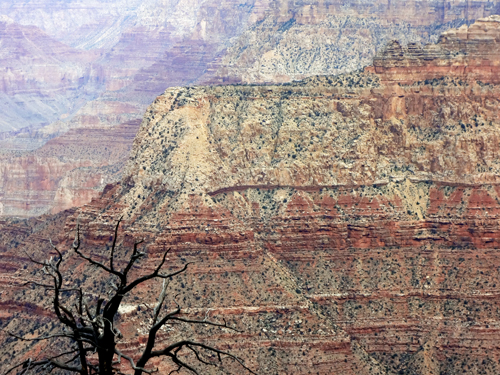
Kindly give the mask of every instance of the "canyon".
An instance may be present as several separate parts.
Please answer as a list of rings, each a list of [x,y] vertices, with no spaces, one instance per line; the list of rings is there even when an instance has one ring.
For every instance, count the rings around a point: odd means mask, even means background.
[[[291,82],[312,76],[343,74],[371,65],[372,58],[392,39],[397,39],[403,47],[414,42],[418,46],[437,41],[439,35],[450,28],[470,25],[473,20],[500,12],[498,1],[356,1],[322,0],[318,1],[214,0],[78,1],[26,1],[0,4],[0,41],[3,47],[0,98],[0,107],[4,116],[0,121],[0,167],[3,171],[0,181],[0,216],[28,217],[80,205],[99,195],[106,184],[119,180],[123,169],[115,174],[116,159],[107,164],[105,151],[99,160],[75,153],[71,159],[63,148],[55,152],[54,144],[66,145],[65,132],[79,130],[83,134],[109,133],[111,128],[139,122],[148,105],[168,87],[202,84],[266,84]],[[81,168],[94,171],[100,178],[81,178]],[[46,142],[52,142],[50,159],[44,149]],[[124,152],[119,164],[124,165],[128,153]],[[95,142],[91,136],[86,143]]]
[[[134,241],[144,239],[147,258],[134,272],[139,275],[153,269],[166,249],[171,249],[165,269],[174,270],[191,261],[186,273],[170,281],[169,304],[181,303],[186,315],[225,319],[240,332],[172,326],[160,336],[165,344],[180,337],[193,337],[238,355],[258,374],[500,374],[499,216],[500,212],[500,89],[495,62],[499,61],[500,17],[492,16],[444,33],[436,43],[420,47],[392,42],[376,54],[373,65],[359,71],[333,76],[316,76],[285,84],[176,87],[165,90],[147,109],[132,146],[118,182],[109,183],[101,193],[84,206],[25,220],[6,218],[0,222],[0,279],[2,290],[0,369],[45,351],[45,344],[22,342],[6,335],[9,330],[32,336],[55,331],[46,308],[47,296],[24,283],[38,274],[27,258],[45,259],[51,255],[49,238],[62,249],[70,248],[78,226],[83,236],[82,250],[98,259],[105,259],[117,219],[123,218],[116,264],[123,264]],[[154,305],[161,285],[149,284],[128,297],[121,317],[122,351],[133,356],[144,343],[146,324],[140,304]],[[102,296],[112,286],[103,274],[64,251],[71,282]],[[200,369],[204,373],[242,373],[237,365],[226,360],[223,368]],[[152,363],[163,372],[175,369],[168,361]],[[121,160],[119,151],[106,159]],[[96,151],[79,146],[92,156]],[[43,146],[50,157],[50,143]],[[125,141],[120,152],[128,152]]]

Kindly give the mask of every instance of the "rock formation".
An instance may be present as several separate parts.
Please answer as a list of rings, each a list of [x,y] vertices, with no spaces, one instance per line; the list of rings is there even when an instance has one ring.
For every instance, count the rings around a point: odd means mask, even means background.
[[[437,44],[430,44],[422,48],[413,43],[403,48],[398,41],[391,42],[381,54],[374,59],[373,70],[381,76],[383,80],[405,83],[410,83],[416,80],[436,79],[445,76],[452,76],[471,81],[480,81],[488,83],[500,83],[500,64],[499,60],[500,52],[500,16],[493,16],[485,19],[480,19],[470,27],[464,25],[457,29],[450,30],[442,34]]]
[[[481,20],[467,30],[446,33],[435,51],[459,34],[469,35],[465,44],[483,53],[475,60],[472,53],[435,53],[426,66],[402,53],[404,64],[394,64],[395,44],[391,44],[368,71],[336,76],[316,77],[286,85],[171,88],[157,98],[146,112],[120,183],[108,184],[102,195],[83,207],[27,221],[4,220],[1,224],[0,280],[11,287],[2,290],[2,328],[33,334],[52,329],[40,294],[22,285],[34,272],[23,251],[40,259],[49,255],[48,237],[63,246],[71,244],[77,222],[85,235],[84,246],[88,254],[104,255],[116,219],[123,215],[125,222],[120,258],[135,238],[146,238],[148,257],[143,264],[144,270],[155,264],[166,247],[172,251],[167,268],[172,269],[192,260],[188,274],[171,282],[172,291],[191,314],[221,315],[241,329],[243,333],[182,331],[174,326],[162,336],[166,342],[173,337],[196,335],[246,358],[247,364],[261,374],[499,374],[500,351],[499,232],[500,199],[499,110],[500,87],[487,64],[468,65],[468,70],[448,69],[446,77],[433,78],[432,66],[451,66],[468,61],[493,61],[497,50],[485,47],[500,34],[497,17]],[[131,356],[144,341],[144,328],[139,303],[154,303],[160,285],[152,285],[127,300],[122,329],[128,339],[119,345]],[[0,352],[1,367],[44,349],[40,344],[28,344],[4,337]],[[76,283],[103,294],[110,284],[94,269],[75,262],[69,268]],[[429,76],[416,75],[412,83],[404,74],[429,65]],[[155,364],[162,372],[172,368],[167,361]],[[378,68],[409,68],[397,72]],[[226,370],[238,373],[228,362]]]
[[[0,215],[14,216],[20,212],[33,216],[43,214],[49,206],[55,212],[88,202],[94,197],[98,197],[106,184],[120,179],[124,163],[131,149],[131,144],[139,125],[137,120],[107,129],[99,128],[95,129],[83,128],[71,130],[59,137],[51,139],[43,146],[35,151],[23,154],[19,156],[8,153],[0,154],[0,199]]]
[[[0,38],[2,49],[0,56],[0,110],[2,114],[0,121],[0,130],[1,138],[14,135],[23,128],[38,128],[57,120],[63,115],[76,110],[84,103],[94,98],[94,93],[99,90],[102,84],[98,75],[92,68],[92,62],[97,58],[98,54],[94,52],[77,50],[55,40],[38,28],[33,26],[21,26],[5,16],[0,16]]]
[[[345,73],[370,65],[375,54],[392,39],[396,39],[405,45],[410,42],[424,44],[430,41],[435,42],[440,34],[447,29],[464,25],[472,20],[491,15],[500,13],[500,9],[496,3],[470,2],[404,1],[331,1],[301,2],[281,1],[258,22],[252,25],[233,42],[219,59],[214,62],[202,82],[225,82],[262,83],[285,82],[302,79],[312,75],[324,75]]]
[[[282,0],[278,1],[260,0],[188,0],[177,1],[155,0],[63,2],[36,1],[0,3],[1,23],[0,42],[7,53],[3,60],[6,69],[0,76],[5,92],[0,91],[0,109],[4,115],[0,122],[0,147],[3,151],[0,162],[12,165],[1,177],[0,186],[13,186],[8,180],[24,178],[20,185],[27,187],[25,191],[1,190],[3,214],[26,216],[57,210],[62,199],[75,205],[85,202],[79,191],[79,180],[69,181],[80,174],[72,168],[97,168],[96,173],[103,175],[102,164],[83,159],[84,155],[74,155],[76,162],[54,167],[53,183],[47,184],[37,179],[41,174],[30,172],[36,167],[26,162],[48,141],[74,128],[89,128],[106,132],[110,126],[120,126],[132,120],[141,118],[148,104],[167,87],[190,84],[287,82],[318,74],[336,74],[348,72],[370,64],[373,56],[391,39],[396,38],[404,45],[408,42],[424,43],[436,40],[439,34],[450,27],[470,24],[471,20],[500,12],[498,1],[350,1],[326,0],[311,2]],[[37,159],[36,165],[49,165],[54,161]],[[96,180],[92,190],[99,190],[104,186]],[[20,205],[16,201],[20,193],[27,202]],[[102,181],[110,181],[113,177],[107,174]],[[60,150],[61,159],[65,152]]]

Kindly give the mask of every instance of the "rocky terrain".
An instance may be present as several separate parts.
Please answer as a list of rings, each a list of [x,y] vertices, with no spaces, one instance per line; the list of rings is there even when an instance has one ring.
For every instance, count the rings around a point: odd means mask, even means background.
[[[312,75],[326,75],[346,73],[371,65],[374,55],[391,40],[395,39],[404,45],[410,43],[425,44],[431,41],[436,42],[439,35],[447,29],[467,24],[471,19],[461,12],[458,6],[455,10],[462,16],[444,15],[426,8],[420,9],[419,2],[397,2],[395,7],[379,2],[368,3],[362,6],[358,3],[333,2],[322,7],[318,5],[300,8],[287,19],[281,22],[276,14],[266,17],[250,27],[231,44],[220,58],[210,65],[207,73],[200,82],[213,83],[237,82],[250,83],[272,83],[299,80]],[[423,14],[427,17],[417,18],[417,14]],[[490,14],[483,11],[479,17]],[[441,9],[435,4],[433,10]],[[401,6],[408,7],[403,10]]]
[[[0,215],[13,216],[21,211],[33,216],[39,215],[45,212],[48,206],[55,212],[59,211],[89,202],[92,198],[100,195],[102,191],[99,187],[120,179],[124,162],[130,153],[131,145],[139,126],[139,121],[132,121],[107,129],[78,128],[70,130],[61,136],[50,140],[34,152],[20,156],[7,154],[0,155],[0,173],[2,177],[0,185],[1,198]]]
[[[453,29],[443,33],[437,44],[427,45],[422,48],[413,43],[404,47],[397,41],[393,41],[384,51],[381,55],[376,57],[371,71],[376,71],[384,80],[408,84],[418,79],[436,79],[445,76],[452,76],[467,80],[474,80],[487,83],[499,83],[499,63],[497,57],[500,51],[497,27],[500,27],[500,16],[492,16],[491,18],[479,20],[470,27],[464,25],[457,29]],[[491,20],[496,22],[493,27]]]
[[[92,71],[92,62],[96,57],[95,52],[77,50],[55,40],[38,28],[33,26],[21,26],[5,16],[0,16],[0,38],[2,50],[0,57],[0,110],[2,114],[0,121],[0,134],[5,138],[14,135],[25,128],[39,128],[59,119],[63,115],[79,109],[86,102],[95,98],[95,92],[99,90],[102,85],[98,74]]]
[[[50,254],[48,238],[66,248],[72,243],[77,222],[83,230],[85,253],[104,258],[116,219],[125,217],[118,259],[124,259],[134,239],[145,238],[148,257],[136,273],[149,271],[167,247],[171,249],[166,269],[176,269],[186,262],[194,262],[185,275],[171,282],[171,295],[185,307],[186,314],[225,318],[243,332],[237,333],[222,330],[192,331],[173,326],[161,337],[166,343],[178,337],[194,336],[244,357],[248,365],[259,374],[500,374],[500,273],[498,222],[500,213],[499,87],[492,62],[498,61],[499,18],[479,19],[474,25],[445,33],[437,45],[425,46],[417,53],[394,42],[378,54],[372,67],[348,75],[312,77],[298,82],[274,86],[254,85],[172,88],[159,95],[146,112],[120,182],[108,185],[100,196],[80,208],[24,221],[8,219],[1,222],[0,279],[3,284],[1,327],[31,335],[53,329],[41,293],[22,284],[36,273],[26,254],[42,259]],[[121,331],[127,334],[119,346],[132,356],[143,343],[147,321],[142,320],[140,303],[153,304],[160,285],[148,285],[126,300]],[[75,261],[67,254],[72,281],[97,293],[104,294],[111,284],[98,271]],[[1,367],[46,350],[42,344],[30,345],[6,336],[4,329],[0,354]],[[204,369],[204,373],[242,373],[228,361],[224,370]],[[172,370],[168,362],[161,362],[160,371]]]
[[[101,161],[96,163],[76,153],[70,162],[62,149],[52,154],[57,160],[42,158],[44,144],[72,129],[87,128],[106,133],[111,126],[119,126],[141,118],[149,103],[168,87],[196,84],[243,83],[271,83],[288,82],[319,74],[329,75],[349,72],[371,64],[372,58],[394,37],[404,46],[408,43],[424,44],[436,40],[447,28],[467,25],[475,19],[500,12],[498,1],[354,1],[323,0],[319,1],[215,0],[73,1],[24,0],[0,3],[0,40],[4,53],[2,58],[4,70],[0,72],[0,109],[4,115],[0,121],[0,165],[11,165],[1,177],[0,201],[4,215],[27,216],[54,211],[67,206],[59,203],[62,198],[70,205],[83,203],[78,180],[70,181],[79,174],[77,169],[84,165],[105,177],[94,179],[92,190],[99,191],[115,177],[105,174]],[[51,169],[51,184],[44,184],[48,174],[25,160],[35,160],[37,165],[59,165]],[[10,190],[12,178],[24,180],[16,185],[27,187],[24,191]],[[16,203],[20,194],[27,204]],[[55,144],[67,144],[63,139]]]

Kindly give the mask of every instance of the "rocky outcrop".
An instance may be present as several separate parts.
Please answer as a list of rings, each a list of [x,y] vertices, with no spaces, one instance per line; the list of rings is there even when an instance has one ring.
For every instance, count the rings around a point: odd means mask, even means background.
[[[0,35],[5,52],[3,80],[5,92],[0,92],[0,111],[5,115],[0,121],[0,145],[11,165],[0,184],[7,188],[14,177],[8,171],[26,171],[26,157],[52,139],[71,129],[88,127],[104,129],[140,118],[151,101],[167,87],[191,84],[287,82],[318,74],[330,75],[348,72],[371,64],[372,57],[393,37],[405,43],[435,41],[441,32],[451,27],[469,24],[472,20],[499,12],[497,1],[456,2],[452,1],[319,1],[312,3],[297,1],[242,0],[122,1],[55,2],[43,0],[38,2],[8,3],[0,4],[3,31]],[[16,191],[1,191],[3,212],[18,216],[27,216],[55,210],[62,205],[54,200],[54,190],[65,191],[67,205],[71,205],[71,196],[78,197],[72,203],[76,205],[85,202],[79,188],[79,181],[85,181],[85,187],[92,179],[81,179],[80,172],[67,165],[51,169],[62,171],[53,181],[66,181],[64,186],[51,186],[47,192],[29,191],[31,210],[7,197],[20,193]],[[75,154],[76,167],[93,168],[91,161]],[[34,164],[49,165],[53,160],[37,160]],[[95,170],[95,175],[102,175],[104,170]],[[110,181],[113,176],[105,176],[103,180]],[[74,176],[78,180],[70,181],[68,176]],[[33,187],[45,185],[40,181]],[[93,190],[101,188],[99,183]]]
[[[373,67],[375,72],[381,75],[381,79],[409,84],[415,81],[436,79],[445,76],[453,76],[464,80],[481,81],[487,83],[499,83],[500,31],[500,15],[481,19],[469,27],[464,25],[457,29],[453,29],[442,34],[437,44],[428,44],[422,48],[415,44],[410,44],[405,48],[397,40],[388,45],[386,49],[375,58]]]
[[[170,283],[172,295],[194,316],[223,316],[243,332],[187,331],[175,326],[160,336],[164,344],[178,337],[195,336],[229,350],[247,360],[248,365],[259,373],[330,374],[498,374],[500,281],[499,229],[500,201],[499,108],[500,86],[494,79],[481,81],[454,76],[402,85],[375,71],[331,77],[317,77],[287,85],[172,88],[157,98],[145,114],[121,182],[107,185],[101,196],[81,208],[42,218],[18,222],[11,219],[1,222],[0,280],[11,287],[2,292],[2,327],[34,334],[51,329],[41,294],[22,285],[35,271],[29,264],[24,269],[25,252],[38,258],[48,257],[48,237],[62,247],[71,245],[77,223],[84,234],[83,249],[94,256],[104,258],[116,218],[125,218],[116,264],[120,264],[134,239],[145,238],[147,255],[137,274],[152,268],[166,249],[171,248],[167,268],[176,269],[186,262],[193,262],[188,273]],[[145,326],[138,303],[154,304],[160,285],[149,285],[125,301],[122,349],[132,357],[144,343]],[[75,283],[104,296],[110,284],[91,268],[72,260],[67,269]],[[1,366],[41,350],[41,346],[4,338],[0,351]],[[163,371],[173,370],[168,361],[155,364]],[[477,65],[466,74],[480,75],[483,65]],[[241,373],[228,362],[225,372]],[[484,25],[497,23],[493,19],[480,21]]]
[[[213,63],[201,82],[212,83],[254,83],[258,82],[265,83],[288,82],[317,74],[324,75],[345,73],[371,65],[373,57],[393,38],[404,45],[411,43],[424,44],[435,41],[443,31],[466,24],[472,20],[499,13],[498,4],[481,2],[391,1],[362,2],[356,1],[333,1],[316,1],[314,5],[297,2],[280,2],[258,22],[252,25],[236,39],[218,59]]]
[[[18,156],[7,153],[0,155],[0,186],[1,196],[0,215],[9,216],[15,216],[22,212],[26,215],[34,216],[42,214],[47,211],[47,207],[52,207],[53,213],[62,210],[89,202],[91,198],[99,196],[105,185],[120,178],[124,160],[130,152],[131,144],[139,125],[136,120],[122,125],[106,129],[100,128],[83,128],[71,130],[62,136],[52,139],[36,151],[22,154]]]
[[[114,132],[119,133],[122,125],[134,120],[140,121],[146,107],[155,97],[171,84],[182,85],[195,80],[203,71],[206,65],[230,37],[245,27],[248,8],[238,17],[234,17],[234,10],[240,3],[227,2],[215,18],[210,3],[189,1],[189,6],[183,1],[170,4],[154,1],[117,3],[87,3],[83,6],[77,3],[0,5],[0,11],[11,16],[15,21],[9,20],[8,30],[24,30],[17,39],[11,37],[16,33],[5,33],[6,44],[23,50],[7,54],[6,66],[15,65],[20,78],[13,81],[9,67],[6,73],[10,87],[16,86],[18,91],[38,80],[38,86],[29,92],[0,94],[5,96],[5,132],[0,133],[0,145],[4,164],[0,192],[2,209],[0,215],[30,216],[88,202],[93,195],[118,175],[115,166],[124,164],[128,154],[123,152],[119,161],[113,160],[115,167],[103,169],[108,163],[107,159],[97,163],[84,152],[79,155],[80,145],[74,144],[72,161],[68,163],[65,150],[54,153],[55,148],[68,144],[64,133],[71,129],[77,129],[83,137],[88,134],[87,129],[92,127],[91,137],[84,141],[88,144],[96,142],[96,148],[100,148],[98,132],[103,131],[102,138],[106,140],[110,126],[119,126]],[[25,67],[36,66],[38,60],[49,67],[50,76],[34,75]],[[54,37],[77,47],[91,48],[91,52],[76,50],[54,40]],[[53,36],[52,38],[34,26],[21,26],[15,22],[37,25]],[[58,64],[67,68],[66,77],[60,77]],[[49,158],[43,147],[49,141],[52,154]],[[131,148],[131,138],[128,131],[125,135]],[[207,25],[207,21],[218,18],[218,22]],[[67,96],[74,89],[78,97]],[[64,15],[75,21],[67,24]],[[71,80],[76,73],[78,86]],[[50,78],[52,86],[42,82]],[[8,190],[22,184],[22,189]],[[48,125],[41,129],[35,125]],[[64,139],[50,141],[60,136]],[[198,47],[190,50],[190,44]],[[84,167],[86,177],[81,176]],[[51,92],[44,93],[44,87]],[[66,159],[62,164],[58,159]]]

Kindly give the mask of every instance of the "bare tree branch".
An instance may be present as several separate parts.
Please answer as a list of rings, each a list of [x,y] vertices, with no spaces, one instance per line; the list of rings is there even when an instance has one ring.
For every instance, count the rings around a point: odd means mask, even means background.
[[[115,228],[113,241],[111,250],[110,259],[110,269],[113,271],[115,271],[113,262],[114,260],[114,254],[117,240],[118,236],[118,232],[119,226],[123,218],[123,216],[121,216],[118,220],[116,225]]]
[[[124,285],[125,284],[126,284],[128,273],[137,260],[138,260],[146,254],[138,250],[138,246],[144,242],[145,241],[141,240],[139,241],[134,243],[133,252],[131,257],[127,265],[122,273],[123,277],[122,281]],[[166,253],[165,256],[166,258]]]
[[[131,283],[126,287],[123,290],[124,293],[127,293],[138,285],[144,282],[157,277],[157,278],[161,278],[165,279],[176,276],[186,271],[189,265],[193,263],[190,262],[185,264],[183,268],[180,270],[167,275],[158,274],[161,267],[164,264],[167,252],[163,257],[162,261],[155,271],[152,273],[148,275],[141,277],[137,279]]]
[[[74,248],[76,247],[73,248],[77,255],[91,264],[98,267],[111,274],[113,274],[120,277],[121,273],[117,271],[111,269],[99,262],[95,261],[91,258],[86,256],[82,253],[79,251],[78,247]]]
[[[128,361],[135,375],[150,374],[159,371],[155,369],[146,369],[148,362],[155,357],[168,357],[178,368],[173,373],[182,369],[198,374],[197,370],[183,358],[183,349],[194,354],[197,362],[206,366],[215,366],[222,363],[222,356],[230,358],[238,363],[251,374],[256,374],[244,365],[243,361],[230,353],[196,341],[184,340],[172,344],[161,350],[154,351],[158,332],[168,322],[195,325],[199,324],[229,329],[238,332],[236,328],[229,326],[224,319],[222,323],[209,321],[206,315],[203,320],[191,319],[181,316],[181,307],[174,296],[176,308],[162,316],[161,312],[165,304],[170,279],[186,271],[191,263],[186,263],[178,270],[166,274],[161,272],[171,249],[164,251],[161,260],[151,273],[141,276],[129,283],[129,274],[136,262],[147,255],[138,248],[143,241],[134,241],[133,250],[123,271],[117,270],[115,264],[118,233],[122,218],[120,217],[114,228],[114,237],[107,262],[100,262],[84,254],[80,249],[80,227],[77,223],[75,238],[71,248],[76,256],[91,265],[98,267],[109,275],[117,276],[120,280],[113,288],[107,301],[100,296],[94,298],[81,287],[74,287],[63,288],[68,279],[61,270],[61,265],[64,259],[62,252],[49,240],[56,256],[42,262],[38,261],[26,253],[29,260],[42,267],[43,277],[51,280],[29,281],[24,284],[44,288],[52,293],[52,307],[62,328],[62,332],[27,338],[8,332],[11,336],[23,341],[31,342],[57,340],[53,343],[61,344],[61,339],[69,341],[61,347],[75,347],[73,349],[42,360],[29,359],[9,369],[5,375],[22,368],[21,375],[36,369],[47,369],[49,373],[56,369],[87,375],[98,374],[105,375],[122,372],[115,366],[121,364],[121,357]],[[148,341],[136,363],[133,357],[125,355],[116,347],[122,335],[117,326],[118,311],[124,297],[142,283],[155,279],[163,279],[162,286],[155,308],[151,309],[145,302],[139,303],[146,306],[152,315],[152,323],[148,333]],[[87,355],[90,351],[96,354],[99,364],[88,362]],[[209,359],[208,353],[216,354],[218,361]]]
[[[208,362],[201,358],[200,353],[191,346],[190,345],[186,345],[186,347],[190,349],[195,355],[198,361],[202,362],[202,363],[207,365],[216,366],[216,364]]]
[[[63,333],[50,335],[41,337],[31,338],[25,338],[21,336],[19,336],[11,332],[7,331],[8,335],[16,338],[22,341],[39,341],[48,340],[54,338],[58,338],[62,337],[67,338],[73,338],[73,336]]]
[[[38,361],[32,362],[34,361],[30,358],[26,361],[22,363],[15,366],[5,373],[4,372],[5,375],[19,367],[24,366],[24,371],[20,374],[25,374],[29,370],[31,366],[37,366],[37,363],[44,362],[49,362],[45,364],[50,364],[50,361],[53,361],[58,358],[78,352],[78,348],[70,351],[61,353],[48,359],[42,361]],[[71,359],[65,362],[66,365],[72,361]],[[91,351],[91,348],[86,348],[85,351]]]
[[[120,357],[118,358],[122,357],[129,361],[131,366],[133,370],[138,370],[144,372],[148,374],[152,374],[153,373],[158,372],[158,369],[152,370],[146,370],[146,369],[141,367],[137,367],[132,358],[122,353],[117,349],[115,349],[115,353]]]
[[[158,300],[158,304],[155,307],[153,314],[153,320],[152,325],[154,326],[156,323],[161,309],[165,300],[166,296],[167,286],[168,288],[169,283],[168,281],[164,279],[163,282],[162,289],[159,296]]]
[[[236,361],[245,369],[252,374],[257,374],[246,366],[244,364],[242,360],[236,356],[228,352],[223,351],[202,343],[195,342],[188,340],[184,340],[173,344],[161,350],[152,352],[151,355],[152,358],[166,355],[172,357],[172,356],[177,357],[175,353],[175,349],[181,349],[188,346],[194,347],[198,347],[217,354],[226,356]]]
[[[82,367],[70,366],[66,364],[58,362],[52,359],[47,359],[39,361],[32,361],[30,359],[9,369],[4,375],[8,374],[17,368],[22,367],[29,368],[29,367],[33,368],[39,366],[50,365],[62,370],[65,370],[75,372],[82,373]]]
[[[194,373],[194,374],[199,375],[199,374],[194,368],[182,361],[180,359],[177,355],[170,353],[165,355],[171,357],[172,361],[180,367],[176,370],[174,371],[178,372],[181,368],[184,368]]]

